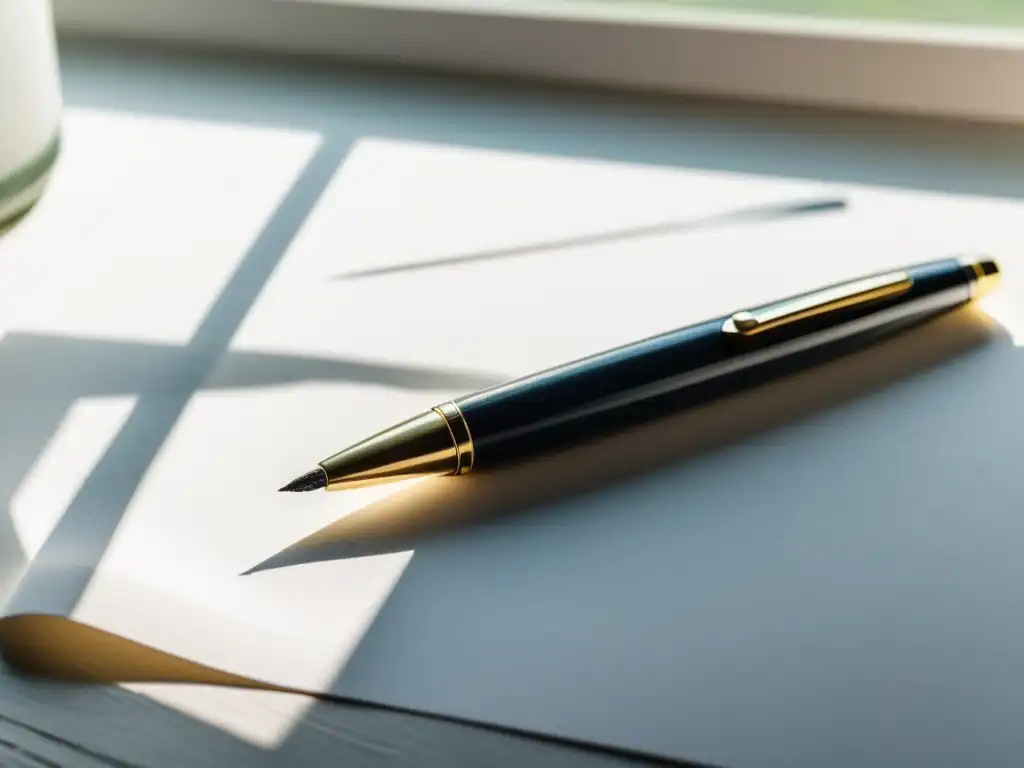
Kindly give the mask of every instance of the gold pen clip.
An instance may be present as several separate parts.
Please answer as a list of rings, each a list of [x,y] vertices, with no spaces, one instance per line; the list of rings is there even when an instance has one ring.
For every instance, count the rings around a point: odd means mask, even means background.
[[[907,272],[897,271],[852,281],[733,314],[725,323],[722,330],[727,333],[749,336],[805,319],[840,309],[852,307],[885,298],[896,296],[909,290],[913,283]]]

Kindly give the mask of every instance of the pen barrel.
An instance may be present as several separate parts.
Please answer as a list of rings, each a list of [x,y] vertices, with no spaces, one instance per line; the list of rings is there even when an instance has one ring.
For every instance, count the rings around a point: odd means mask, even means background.
[[[953,259],[905,268],[906,290],[873,300],[841,306],[748,336],[725,331],[737,314],[715,318],[600,353],[455,400],[472,434],[476,468],[481,470],[601,436],[747,389],[849,352],[877,339],[955,308],[971,299],[970,269]]]

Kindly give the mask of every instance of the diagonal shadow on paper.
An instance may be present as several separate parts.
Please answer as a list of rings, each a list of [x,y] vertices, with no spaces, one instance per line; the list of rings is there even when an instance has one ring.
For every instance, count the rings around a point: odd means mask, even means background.
[[[6,506],[74,403],[85,397],[145,396],[174,398],[180,395],[190,365],[194,364],[187,348],[175,345],[11,332],[0,340],[0,401],[6,405],[0,413],[0,496]],[[237,389],[316,380],[338,380],[374,383],[406,389],[479,388],[496,382],[492,376],[412,366],[389,365],[376,362],[255,353],[229,352],[229,376],[205,381],[203,388]],[[0,533],[0,596],[6,595],[25,560],[10,514],[2,514],[0,524],[8,529]]]
[[[663,222],[611,231],[593,233],[481,252],[455,255],[411,263],[343,273],[335,276],[334,280],[350,280],[471,263],[523,256],[531,254],[666,234],[700,230],[717,226],[738,225],[749,222],[768,221],[811,214],[843,211],[848,205],[843,198],[822,198],[808,201],[789,202],[748,208],[697,218]]]
[[[58,576],[44,567],[28,569],[13,594],[7,610],[18,613],[20,600],[40,590],[52,594],[55,611],[71,612],[78,603],[146,471],[188,403],[228,345],[257,296],[348,151],[349,141],[326,140],[318,149],[253,244],[187,344],[167,386],[141,393],[123,426],[100,459],[35,557],[40,564],[53,560],[65,563]]]
[[[319,149],[252,246],[190,340],[180,349],[162,349],[158,346],[64,338],[9,336],[0,347],[0,362],[8,372],[2,383],[5,403],[32,403],[23,407],[5,408],[5,434],[16,436],[5,443],[1,490],[8,499],[76,396],[130,391],[138,397],[131,413],[34,558],[42,567],[28,569],[15,590],[6,610],[18,614],[20,601],[43,589],[55,611],[71,612],[81,597],[140,481],[186,406],[221,357],[255,299],[346,154],[349,141],[327,140]],[[489,382],[485,377],[432,370],[401,369],[354,362],[243,355],[240,380],[227,382],[227,386],[249,386],[322,377],[386,381],[407,387],[435,386],[440,382],[479,386]],[[7,560],[15,562],[24,557],[13,550],[14,530],[4,534]],[[60,570],[47,569],[47,562],[60,562]]]

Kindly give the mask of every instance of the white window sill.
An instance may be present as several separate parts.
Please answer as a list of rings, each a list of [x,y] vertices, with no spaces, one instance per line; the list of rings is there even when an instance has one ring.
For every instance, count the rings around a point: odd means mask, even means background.
[[[875,110],[999,122],[1024,122],[1024,33],[981,30],[801,20],[786,21],[746,15],[676,10],[625,2],[478,0],[379,2],[325,0],[53,0],[58,27],[63,34],[129,38],[396,63],[469,72],[542,78],[641,90],[681,92],[819,106]]]

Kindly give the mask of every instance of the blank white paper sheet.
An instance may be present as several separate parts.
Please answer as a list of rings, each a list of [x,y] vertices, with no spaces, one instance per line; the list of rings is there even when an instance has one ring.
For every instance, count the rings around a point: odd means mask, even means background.
[[[1024,356],[1020,350],[1019,206],[1000,201],[704,171],[597,162],[366,138],[335,158],[314,134],[75,111],[51,194],[0,245],[0,486],[8,502],[0,533],[5,604],[0,643],[10,660],[62,675],[129,681],[206,681],[332,695],[697,763],[748,768],[804,764],[807,758],[850,767],[879,754],[957,756],[1024,754],[1024,615],[1021,610],[1024,473]],[[583,355],[749,305],[890,267],[980,249],[1001,259],[1007,279],[991,300],[834,363],[602,442],[502,472],[332,494],[279,495],[276,488],[347,444],[446,399]],[[722,214],[843,195],[847,210],[731,221]]]

